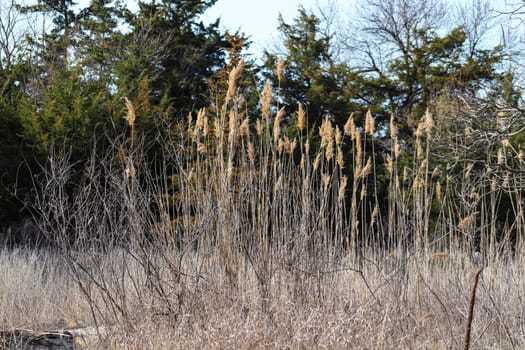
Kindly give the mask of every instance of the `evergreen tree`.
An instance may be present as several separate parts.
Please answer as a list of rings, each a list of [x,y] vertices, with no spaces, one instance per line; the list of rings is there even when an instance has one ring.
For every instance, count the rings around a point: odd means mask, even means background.
[[[284,36],[284,70],[282,79],[279,83],[275,68],[278,62],[278,54],[265,52],[265,74],[278,89],[278,94],[289,113],[296,111],[299,103],[305,107],[311,125],[318,125],[327,114],[333,116],[339,124],[343,125],[349,114],[359,108],[352,100],[356,93],[353,83],[355,75],[351,73],[346,64],[335,62],[331,49],[331,37],[320,30],[321,20],[313,14],[309,14],[304,8],[300,7],[298,15],[292,24],[286,24],[281,16],[279,20],[279,30]]]
[[[136,96],[138,84],[147,75],[151,91],[152,103],[164,109],[171,105],[177,113],[177,117],[184,116],[190,111],[208,105],[209,80],[217,70],[224,66],[225,50],[228,44],[223,34],[218,29],[219,21],[205,26],[199,16],[216,1],[188,0],[164,0],[150,3],[139,2],[139,12],[128,19],[133,30],[128,34],[124,46],[124,51],[116,67],[120,94],[127,96]]]
[[[112,130],[108,127],[118,116],[117,111],[107,90],[102,89],[97,85],[83,80],[80,73],[80,69],[74,69],[53,71],[49,79],[44,86],[39,86],[39,98],[26,97],[21,101],[19,116],[23,129],[21,134],[28,144],[32,146],[39,155],[45,156],[52,146],[73,148],[73,162],[89,155],[92,140],[97,134],[101,135]]]
[[[400,118],[401,132],[408,136],[413,133],[415,126],[436,97],[443,93],[453,96],[468,96],[492,89],[500,78],[498,66],[504,58],[502,49],[499,45],[491,49],[484,49],[472,43],[479,42],[479,38],[469,37],[463,24],[447,30],[440,22],[446,15],[446,10],[441,2],[394,0],[374,1],[367,3],[364,17],[363,42],[352,43],[351,48],[361,47],[363,56],[368,58],[362,77],[364,89],[375,94],[376,104],[382,106],[383,110],[381,120],[387,121],[392,112]]]
[[[0,228],[5,224],[14,222],[20,218],[20,211],[23,205],[12,193],[16,193],[19,197],[23,198],[31,182],[29,177],[23,164],[28,155],[28,151],[25,147],[20,136],[22,132],[22,126],[18,117],[19,113],[20,102],[23,97],[23,84],[28,68],[26,64],[21,62],[14,64],[10,64],[8,68],[0,69],[0,188]]]
[[[26,13],[42,13],[52,19],[53,25],[50,31],[42,33],[42,38],[31,38],[30,44],[39,47],[40,60],[58,67],[66,67],[69,62],[70,50],[75,40],[74,39],[78,19],[74,9],[77,4],[72,0],[42,0],[37,3],[39,4],[22,7],[22,11]]]
[[[20,12],[16,2],[14,0],[0,4],[0,233],[3,226],[15,222],[21,218],[21,212],[23,205],[17,197],[22,198],[26,195],[31,182],[27,169],[23,164],[29,153],[20,136],[23,130],[19,117],[21,100],[28,89],[27,83],[30,72],[30,61],[27,55],[28,50],[20,30],[25,23],[23,16]]]
[[[123,39],[123,35],[118,25],[124,25],[125,17],[129,15],[129,11],[123,6],[119,0],[91,0],[89,6],[81,10],[79,14],[79,25],[77,49],[78,63],[82,67],[84,79],[101,82],[106,84],[106,89],[112,89],[114,84],[115,75],[114,68],[115,63],[121,52],[121,46]]]
[[[209,80],[209,85],[212,102],[218,108],[222,108],[227,92],[230,72],[243,60],[244,64],[242,75],[237,81],[237,93],[242,96],[245,103],[245,109],[247,113],[257,114],[257,106],[259,102],[258,79],[259,68],[256,65],[253,59],[250,59],[249,55],[244,52],[250,45],[247,37],[243,34],[237,33],[231,34],[226,31],[225,36],[229,46],[225,49],[227,53],[227,63],[214,74]]]

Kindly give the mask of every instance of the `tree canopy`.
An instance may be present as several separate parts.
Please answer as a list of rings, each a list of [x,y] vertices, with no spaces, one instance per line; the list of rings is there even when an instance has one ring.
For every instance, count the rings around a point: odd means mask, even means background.
[[[379,156],[385,157],[391,147],[383,140],[388,133],[392,118],[398,122],[401,141],[413,139],[418,125],[427,112],[453,115],[450,105],[478,106],[481,99],[493,106],[522,108],[521,91],[517,78],[518,60],[505,45],[488,44],[482,40],[493,18],[487,4],[479,0],[460,8],[441,1],[409,0],[363,1],[357,16],[341,13],[331,20],[319,13],[299,7],[295,18],[289,23],[279,16],[278,30],[282,35],[282,51],[267,49],[261,57],[251,57],[245,52],[250,44],[249,33],[223,31],[219,19],[205,23],[202,16],[218,0],[177,0],[139,1],[137,10],[131,10],[120,0],[92,0],[82,7],[72,0],[44,0],[27,7],[12,0],[2,6],[0,21],[0,189],[1,225],[17,219],[15,212],[23,207],[21,188],[30,182],[29,174],[20,171],[21,163],[31,164],[28,172],[39,173],[34,161],[45,159],[52,148],[58,146],[68,148],[72,153],[73,161],[82,162],[92,151],[93,139],[108,139],[124,129],[125,98],[135,106],[136,122],[134,132],[151,133],[153,139],[165,132],[163,126],[183,123],[188,114],[204,108],[219,110],[226,96],[230,71],[243,60],[245,68],[237,83],[237,91],[243,98],[247,116],[254,116],[261,112],[259,90],[269,82],[275,91],[278,104],[289,117],[301,106],[308,116],[309,133],[318,129],[327,118],[342,130],[350,114],[354,112],[357,128],[363,127],[367,110],[374,116],[377,126],[374,142]],[[345,16],[359,25],[348,26],[344,36],[329,25]],[[39,17],[51,26],[40,31],[33,20]],[[452,21],[449,14],[457,10],[459,14]],[[31,28],[20,35],[20,25]],[[519,8],[511,12],[515,17],[520,15]],[[517,144],[522,136],[518,135],[512,141]],[[292,139],[294,130],[286,131]],[[344,149],[351,153],[350,144]]]

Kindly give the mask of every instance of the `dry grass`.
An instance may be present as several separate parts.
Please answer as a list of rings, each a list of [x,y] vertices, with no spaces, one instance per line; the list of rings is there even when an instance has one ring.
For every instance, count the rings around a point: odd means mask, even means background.
[[[78,288],[75,282],[68,273],[68,269],[63,258],[48,252],[29,251],[16,249],[12,250],[5,249],[0,252],[0,297],[0,321],[2,330],[18,328],[24,328],[37,330],[52,329],[73,325],[73,321],[77,323],[90,322],[90,316],[86,312],[89,308],[88,304]]]
[[[323,282],[321,299],[318,294],[316,277],[292,272],[282,273],[272,281],[268,312],[261,310],[261,297],[256,276],[248,274],[237,281],[235,288],[219,266],[198,283],[187,282],[186,306],[180,315],[165,314],[151,304],[143,303],[129,289],[128,302],[133,303],[134,312],[127,322],[114,325],[102,348],[115,349],[261,348],[314,348],[429,349],[460,348],[469,305],[468,294],[474,267],[452,253],[443,264],[434,264],[423,271],[417,261],[408,259],[405,276],[397,270],[366,264],[361,273],[347,269],[344,258],[339,271],[331,273]],[[69,281],[65,269],[51,269],[43,275],[42,264],[37,261],[45,257],[18,251],[11,252],[3,251],[0,268],[4,277],[2,288],[2,329],[21,328],[38,329],[66,327],[65,320],[80,320],[87,325],[93,322],[84,296],[79,293],[77,286]],[[523,275],[523,261],[513,261],[486,267],[480,281],[472,330],[472,349],[519,349],[525,346],[523,322],[525,279]],[[133,271],[135,281],[145,280],[140,271]],[[188,260],[187,270],[195,269]],[[392,260],[384,263],[393,266]]]
[[[469,306],[471,276],[481,263],[484,267],[478,286],[470,344],[472,349],[517,349],[525,347],[524,312],[525,271],[523,257],[522,172],[508,172],[513,156],[510,148],[504,149],[508,168],[497,168],[501,142],[488,142],[487,166],[482,169],[453,150],[466,150],[465,144],[446,152],[457,163],[437,166],[439,155],[434,149],[447,131],[464,132],[463,124],[454,129],[443,116],[427,114],[419,123],[412,155],[401,144],[394,116],[390,121],[391,151],[384,164],[374,149],[377,126],[372,114],[350,116],[343,128],[326,119],[319,126],[319,136],[307,137],[305,113],[301,106],[295,115],[286,115],[283,107],[272,105],[272,88],[266,85],[261,96],[261,117],[250,121],[235,82],[242,73],[242,62],[229,77],[229,86],[223,105],[203,111],[172,128],[161,144],[166,154],[162,164],[152,168],[144,153],[144,141],[132,127],[130,135],[117,139],[107,155],[94,154],[71,198],[65,195],[72,168],[64,157],[52,158],[34,193],[40,228],[64,253],[61,262],[34,253],[3,252],[0,269],[5,270],[2,317],[3,327],[34,327],[65,318],[80,320],[88,326],[107,325],[110,334],[101,346],[110,349],[243,348],[310,348],[429,349],[458,348],[462,345]],[[511,199],[504,224],[496,220],[504,196]],[[387,193],[386,200],[378,201],[381,183]],[[456,142],[470,142],[464,137],[455,137]]]

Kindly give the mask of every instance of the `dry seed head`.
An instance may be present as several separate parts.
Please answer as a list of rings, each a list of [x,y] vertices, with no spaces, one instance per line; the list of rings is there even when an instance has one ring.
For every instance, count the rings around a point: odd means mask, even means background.
[[[319,135],[321,139],[321,143],[320,146],[321,148],[325,146],[327,143],[327,141],[325,135],[326,131],[325,130],[325,121],[323,120],[320,127],[319,128]]]
[[[337,149],[337,163],[340,169],[344,169],[345,165],[344,164],[344,158],[341,146],[338,146]]]
[[[236,81],[239,79],[243,71],[244,71],[245,65],[244,59],[241,59],[238,64],[236,68],[235,69],[235,75],[234,77]]]
[[[327,139],[327,141],[331,142],[332,141],[335,139],[335,131],[330,120],[327,117],[326,129],[326,133],[325,135]]]
[[[258,136],[261,136],[262,134],[263,129],[262,122],[260,119],[257,119],[256,122],[256,132]]]
[[[428,160],[424,159],[419,167],[418,172],[421,173],[426,173],[427,167],[428,162],[426,161]]]
[[[356,144],[357,142],[358,138],[360,142],[360,131],[355,127],[354,126],[353,132],[351,136],[351,140],[356,140]]]
[[[255,157],[255,150],[252,142],[249,141],[248,143],[247,150],[247,154],[248,158],[250,161],[254,161]]]
[[[399,158],[400,154],[400,145],[398,140],[396,138],[394,141],[394,156],[397,160]]]
[[[221,139],[222,135],[222,128],[221,123],[219,118],[215,118],[214,123],[214,132],[216,139]]]
[[[503,165],[505,162],[503,149],[501,148],[499,148],[497,154],[497,164],[499,165]]]
[[[277,76],[279,84],[281,83],[283,76],[285,63],[283,58],[281,57],[279,57],[277,65]]]
[[[270,115],[270,107],[272,99],[272,86],[270,82],[267,82],[263,89],[261,99],[261,107],[262,115],[263,119],[268,120]]]
[[[133,106],[130,100],[126,97],[125,98],[125,102],[127,110],[126,114],[124,118],[127,121],[128,125],[132,128],[134,128],[135,118],[135,111]]]
[[[274,126],[273,131],[274,141],[277,142],[280,136],[280,125],[282,121],[284,118],[285,113],[285,109],[283,106],[278,112],[275,118],[274,122]]]
[[[524,153],[523,149],[520,149],[517,155],[517,157],[520,162],[524,162],[525,158],[525,151]]]
[[[354,119],[354,112],[353,114],[352,112],[344,126],[344,133],[346,136],[350,136],[352,140],[356,129]]]
[[[277,150],[278,154],[281,154],[283,151],[284,147],[284,143],[282,139],[280,137],[277,142]]]
[[[208,127],[204,124],[206,124],[205,113],[205,108],[201,108],[203,109],[200,109],[197,115],[197,119],[196,120],[194,129],[193,134],[194,139],[197,140],[199,137],[201,130],[204,134],[204,129]]]
[[[313,166],[314,171],[316,171],[318,169],[321,159],[321,153],[317,153],[317,155],[314,161]]]
[[[413,187],[414,191],[416,189],[423,188],[425,185],[425,181],[418,175],[416,175],[415,179],[414,177]]]
[[[426,126],[425,121],[421,121],[418,125],[416,131],[416,138],[421,138],[423,136]]]
[[[431,176],[433,178],[437,178],[435,177],[439,176],[440,170],[439,166],[435,166],[437,167],[435,168],[434,169]]]
[[[431,137],[431,133],[434,126],[434,122],[432,114],[427,108],[425,115],[425,127],[427,138],[430,139]]]
[[[241,136],[246,136],[246,137],[250,136],[249,123],[249,119],[250,118],[246,117],[241,124],[239,130]]]
[[[335,141],[337,146],[340,146],[342,142],[342,135],[341,131],[337,125],[335,128]]]
[[[362,164],[362,152],[361,137],[359,132],[357,130],[355,134],[355,138],[356,158],[356,166],[360,167]]]
[[[416,153],[417,159],[422,159],[423,157],[424,152],[423,151],[422,144],[420,138],[416,138]]]
[[[200,132],[198,123],[195,123],[194,129],[192,133],[193,140],[198,140]]]
[[[364,183],[361,189],[360,198],[361,200],[365,200],[364,199],[367,195],[367,188],[365,184]]]
[[[364,178],[365,177],[369,175],[370,175],[372,168],[372,162],[371,157],[368,157],[367,162],[365,166],[362,170],[360,176]]]
[[[437,182],[436,187],[436,191],[435,189],[436,195],[437,200],[441,201],[442,195],[441,185],[440,182]]]
[[[297,126],[300,131],[304,130],[305,126],[305,113],[303,107],[301,103],[299,103],[298,109],[298,113]]]
[[[344,175],[341,180],[338,193],[338,200],[339,202],[343,201],[345,197],[345,193],[347,185],[348,179],[346,175]]]
[[[329,161],[332,157],[333,156],[334,144],[333,140],[332,140],[328,142],[326,146],[325,153],[326,160]]]
[[[359,179],[361,176],[362,170],[362,166],[358,164],[356,164],[354,171],[354,179]]]
[[[208,136],[209,133],[208,118],[207,116],[204,117],[202,133],[204,137]]]
[[[403,169],[403,181],[405,181],[405,182],[409,180],[409,171],[408,167],[405,166]]]
[[[237,66],[231,70],[230,74],[229,75],[228,85],[228,89],[226,97],[226,102],[227,104],[234,94],[235,94],[237,85],[237,81],[241,75],[244,69],[245,64],[243,59],[241,59]]]
[[[290,141],[290,150],[289,154],[293,153],[297,145],[297,141],[295,137],[294,139],[291,143]]]
[[[393,113],[391,114],[390,123],[390,135],[392,139],[397,140],[398,135],[398,131],[399,132],[397,127],[395,124],[395,118]]]
[[[231,143],[237,136],[238,132],[237,113],[236,113],[232,110],[229,115],[229,127],[230,131],[229,136],[229,142]]]
[[[319,134],[321,138],[321,147],[323,147],[333,141],[334,137],[334,130],[332,126],[331,122],[328,117],[325,117],[322,122],[321,126],[319,128]]]
[[[201,108],[198,113],[197,118],[196,125],[200,130],[204,130],[206,122],[206,112],[205,108]]]
[[[506,147],[510,147],[510,141],[507,139],[503,139],[501,142],[503,147],[506,148]]]
[[[368,110],[365,117],[365,133],[367,133],[373,136],[373,135],[375,132],[375,120],[370,110]]]

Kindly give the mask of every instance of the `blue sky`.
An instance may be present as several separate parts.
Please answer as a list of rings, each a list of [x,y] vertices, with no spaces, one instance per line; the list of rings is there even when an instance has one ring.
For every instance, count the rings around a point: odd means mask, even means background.
[[[221,30],[227,29],[233,32],[239,29],[251,38],[252,43],[249,52],[254,54],[256,58],[260,58],[264,49],[270,49],[270,51],[274,51],[275,46],[280,44],[279,33],[277,29],[278,23],[278,17],[281,13],[286,23],[291,23],[297,15],[299,6],[303,6],[306,10],[312,10],[317,13],[319,8],[327,8],[329,4],[334,4],[341,10],[349,10],[356,1],[354,0],[218,0],[215,5],[208,9],[203,18],[203,22],[209,22],[219,18],[221,19]],[[493,7],[502,9],[509,0],[489,0]],[[137,0],[123,0],[129,4],[131,8],[136,8]],[[473,0],[448,0],[452,4],[458,4],[458,2],[469,2]],[[87,4],[90,0],[75,0],[82,4]]]
[[[221,29],[233,32],[239,29],[247,35],[249,35],[252,42],[250,52],[258,56],[262,53],[265,48],[271,48],[273,43],[278,42],[278,32],[277,27],[279,14],[281,13],[288,24],[296,17],[299,6],[303,6],[307,10],[316,10],[320,4],[322,6],[331,0],[218,0],[215,5],[208,9],[203,18],[204,23],[208,23],[218,18],[221,18]],[[137,0],[123,0],[132,9],[136,9]],[[74,0],[81,6],[87,6],[90,0]]]
[[[326,1],[316,0],[240,0],[218,0],[216,4],[206,12],[204,17],[205,21],[221,17],[221,28],[230,30],[233,32],[239,29],[246,34],[250,36],[252,42],[251,52],[257,54],[261,53],[264,48],[271,48],[273,43],[277,42],[278,35],[277,26],[279,13],[281,13],[286,22],[290,22],[296,17],[298,8],[301,4],[305,9],[317,9],[317,3],[322,4]]]

